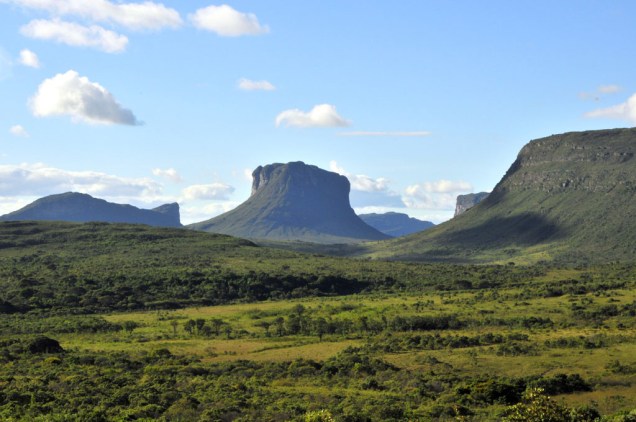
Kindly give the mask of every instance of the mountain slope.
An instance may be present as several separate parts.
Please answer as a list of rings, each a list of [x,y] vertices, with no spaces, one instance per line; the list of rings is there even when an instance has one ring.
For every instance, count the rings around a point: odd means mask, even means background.
[[[636,129],[614,129],[610,130],[565,133],[531,141],[521,151],[516,160],[488,198],[466,212],[445,223],[425,232],[381,244],[369,251],[372,256],[397,259],[462,262],[512,261],[531,262],[542,260],[554,260],[564,262],[632,260],[636,253],[636,140]]]
[[[406,214],[393,212],[389,212],[381,214],[374,213],[366,214],[362,214],[358,215],[364,222],[383,233],[393,237],[399,237],[425,230],[434,226],[433,222],[425,221],[410,217]]]
[[[187,226],[192,229],[225,234],[246,238],[276,240],[301,240],[306,242],[329,243],[348,243],[369,240],[379,240],[389,238],[365,223],[355,214],[349,203],[350,184],[346,177],[300,162],[293,162],[285,164],[273,164],[263,167],[259,166],[253,173],[252,195],[243,203],[233,210],[212,219]]]
[[[0,221],[37,220],[80,222],[87,222],[91,221],[117,223],[146,224],[151,226],[172,227],[181,227],[178,203],[166,204],[151,210],[142,209],[129,205],[111,203],[102,199],[94,198],[90,195],[72,192],[52,195],[41,198],[17,211],[1,216]]]

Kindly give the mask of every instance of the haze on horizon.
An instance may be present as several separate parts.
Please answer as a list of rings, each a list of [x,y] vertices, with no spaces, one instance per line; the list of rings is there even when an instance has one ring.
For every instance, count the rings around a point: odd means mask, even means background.
[[[74,190],[108,200],[148,208],[167,202],[180,202],[184,224],[205,220],[235,207],[249,196],[252,170],[260,165],[301,161],[348,176],[352,186],[351,203],[358,213],[395,211],[438,223],[453,216],[456,195],[493,189],[525,142],[555,133],[635,125],[636,119],[636,83],[633,76],[636,3],[626,0],[610,2],[504,2],[363,1],[306,3],[237,1],[226,4],[210,2],[146,1],[0,0],[0,215],[15,210],[40,197]]]

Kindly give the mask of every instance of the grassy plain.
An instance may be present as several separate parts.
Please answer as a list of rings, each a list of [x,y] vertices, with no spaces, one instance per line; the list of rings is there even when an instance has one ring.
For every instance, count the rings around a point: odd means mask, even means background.
[[[553,396],[567,406],[593,405],[604,416],[636,408],[636,325],[630,312],[636,302],[636,292],[628,287],[578,295],[568,294],[551,297],[535,294],[530,287],[474,291],[436,292],[407,295],[356,295],[343,297],[315,298],[162,311],[119,313],[103,316],[108,321],[122,326],[129,321],[139,325],[131,331],[55,335],[64,349],[98,354],[119,352],[139,356],[166,349],[173,355],[194,357],[204,365],[241,361],[287,363],[300,360],[325,362],[354,347],[397,368],[404,378],[429,377],[440,382],[429,386],[431,398],[405,402],[409,417],[425,419],[449,402],[466,403],[470,402],[457,391],[474,391],[480,383],[507,380],[543,380],[562,375],[579,375],[592,391],[573,391]],[[329,407],[333,397],[354,396],[402,397],[394,379],[385,375],[385,380],[377,376],[378,388],[367,388],[362,384],[329,384],[319,377],[286,377],[270,380],[267,387],[273,395],[298,394],[317,398]],[[287,319],[299,312],[310,322],[322,317],[328,322],[351,321],[346,332],[325,333],[321,338],[309,330],[295,334],[274,332],[275,318]],[[395,331],[390,322],[398,318],[436,317],[452,315],[462,322],[457,328]],[[474,420],[492,420],[508,403],[500,399],[468,406]],[[208,326],[213,319],[219,319],[232,330],[218,335],[185,332],[186,323],[191,320],[204,320]],[[434,343],[412,340],[427,336],[455,339],[453,344]],[[570,270],[560,270],[550,275],[554,278],[573,274]],[[465,340],[481,337],[483,344],[472,345]],[[414,389],[412,382],[403,380],[405,392]],[[489,335],[501,336],[502,340],[484,340]],[[267,332],[262,326],[263,322],[271,323]],[[442,412],[440,419],[453,416]]]

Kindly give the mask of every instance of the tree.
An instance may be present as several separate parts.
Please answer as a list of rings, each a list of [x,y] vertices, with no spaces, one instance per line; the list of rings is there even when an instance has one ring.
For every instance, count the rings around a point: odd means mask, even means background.
[[[124,322],[123,325],[124,330],[130,334],[137,328],[138,328],[139,324],[137,322],[129,320]]]
[[[217,336],[221,335],[220,334],[221,327],[226,323],[221,319],[217,318],[213,318],[211,321],[211,323],[213,327],[215,335]]]
[[[177,333],[178,322],[176,320],[172,320],[170,323],[173,329],[173,335],[177,336],[176,335]]]
[[[559,404],[544,394],[544,390],[540,388],[535,388],[527,391],[524,395],[521,402],[508,408],[505,413],[506,415],[502,420],[506,422],[572,422],[568,408]]]
[[[194,328],[195,330],[196,322],[193,320],[191,319],[184,323],[184,330],[191,335],[194,333]]]

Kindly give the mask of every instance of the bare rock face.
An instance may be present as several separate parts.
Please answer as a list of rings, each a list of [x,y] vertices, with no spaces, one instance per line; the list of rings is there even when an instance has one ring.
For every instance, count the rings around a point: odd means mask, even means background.
[[[39,199],[17,211],[1,216],[0,221],[33,220],[63,221],[76,222],[98,222],[143,224],[164,227],[181,227],[179,209],[179,205],[176,203],[163,205],[152,210],[142,209],[126,204],[116,204],[81,193],[70,192],[61,194],[47,196]]]
[[[296,240],[325,243],[337,243],[384,239],[388,237],[363,222],[354,212],[349,203],[350,183],[346,177],[300,162],[291,162],[284,164],[278,163],[257,167],[253,173],[252,193],[249,199],[235,209],[215,218],[188,226],[194,229],[254,239],[285,240]]]
[[[463,195],[459,195],[457,196],[455,213],[454,216],[458,216],[479,203],[483,200],[488,197],[489,193],[487,192],[481,192],[479,193],[474,193]]]

